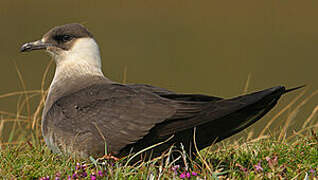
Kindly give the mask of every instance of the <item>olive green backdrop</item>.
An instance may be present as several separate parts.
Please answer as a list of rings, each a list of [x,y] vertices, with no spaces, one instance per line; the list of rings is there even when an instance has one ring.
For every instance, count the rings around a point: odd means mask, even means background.
[[[34,0],[0,0],[0,94],[22,90],[15,67],[15,63],[20,70],[26,85],[26,90],[39,89],[44,70],[50,59],[46,53],[40,51],[27,54],[19,54],[19,48],[23,43],[39,39],[46,32],[55,25],[77,22],[84,24],[94,35],[100,46],[103,63],[103,70],[106,76],[116,81],[122,82],[124,69],[127,68],[127,83],[146,83],[185,93],[201,93],[225,97],[231,97],[242,93],[247,78],[250,73],[249,92],[278,85],[284,85],[291,87],[308,84],[307,96],[318,88],[318,0],[301,1],[297,0],[280,1],[274,0],[229,0],[225,1],[215,0],[141,0],[137,1],[129,0],[113,0],[109,1],[85,0],[56,0],[52,1]],[[263,124],[300,92],[285,95],[278,107],[257,124],[254,128],[262,128]],[[0,99],[0,111],[16,112],[17,97]],[[318,98],[314,97],[302,109],[296,120],[305,119],[317,104]],[[53,65],[48,75],[51,81],[54,70]]]

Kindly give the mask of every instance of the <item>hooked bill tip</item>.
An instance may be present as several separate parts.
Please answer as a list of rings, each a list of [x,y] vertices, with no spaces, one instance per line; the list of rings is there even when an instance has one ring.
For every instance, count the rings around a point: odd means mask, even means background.
[[[24,52],[32,50],[31,49],[31,44],[27,43],[26,43],[22,45],[20,49],[20,52]]]
[[[26,43],[22,45],[20,49],[20,52],[26,52],[31,50],[32,46],[30,43]]]

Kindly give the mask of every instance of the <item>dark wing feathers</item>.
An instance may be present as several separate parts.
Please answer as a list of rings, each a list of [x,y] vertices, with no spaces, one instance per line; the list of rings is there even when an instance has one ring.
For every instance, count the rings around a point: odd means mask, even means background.
[[[95,129],[94,133],[104,137],[111,150],[115,153],[128,144],[135,142],[147,134],[149,130],[155,126],[155,124],[162,122],[175,114],[175,108],[166,100],[154,94],[143,90],[139,91],[122,85],[112,84],[102,84],[98,85],[94,85],[62,98],[56,102],[53,106],[58,106],[63,115],[56,117],[56,114],[52,115],[51,119],[61,125],[58,127],[66,128],[62,125],[70,121],[77,121],[73,123],[67,123],[72,127],[66,127],[69,129],[79,129],[79,131],[85,131],[89,129]],[[103,139],[103,137],[99,137],[98,139]]]
[[[222,123],[226,127],[228,122],[224,121],[225,122],[217,122],[217,120],[239,111],[258,102],[265,97],[269,96],[273,93],[276,95],[272,97],[275,100],[279,99],[279,98],[284,91],[284,87],[276,87],[257,92],[246,95],[240,96],[230,99],[215,101],[210,102],[201,107],[198,112],[194,112],[193,118],[187,119],[189,118],[179,121],[173,121],[173,119],[183,119],[178,116],[172,116],[170,121],[163,122],[161,125],[160,135],[165,136],[176,132],[185,130],[193,127],[215,122],[215,126]],[[184,107],[186,107],[183,103],[177,110],[176,115],[181,114],[189,115]],[[258,109],[254,108],[254,113],[251,108],[249,112],[251,114],[256,113],[266,107],[267,103],[264,103],[259,106]],[[244,123],[242,122],[248,120],[246,113],[246,119],[242,118],[239,123]],[[231,131],[231,128],[227,129]]]

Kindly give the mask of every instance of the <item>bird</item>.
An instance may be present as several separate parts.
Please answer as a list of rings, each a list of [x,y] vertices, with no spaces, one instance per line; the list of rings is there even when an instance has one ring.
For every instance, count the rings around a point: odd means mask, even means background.
[[[69,154],[80,158],[97,157],[103,156],[106,152],[118,158],[126,157],[131,153],[136,153],[155,144],[160,144],[151,150],[153,156],[159,156],[171,146],[183,147],[188,154],[205,148],[237,133],[248,127],[260,119],[275,106],[282,95],[298,88],[287,89],[283,86],[278,86],[244,95],[226,99],[220,97],[198,94],[188,94],[178,93],[162,88],[144,84],[122,84],[111,80],[103,75],[99,46],[91,32],[81,24],[72,23],[54,27],[50,30],[39,40],[23,44],[20,50],[22,52],[28,52],[36,50],[46,50],[53,58],[56,64],[54,76],[49,88],[44,108],[42,113],[41,128],[44,140],[48,147],[55,153]]]

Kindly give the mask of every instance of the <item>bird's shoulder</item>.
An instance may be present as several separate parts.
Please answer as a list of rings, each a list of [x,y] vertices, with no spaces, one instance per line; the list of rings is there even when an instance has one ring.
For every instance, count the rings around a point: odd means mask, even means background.
[[[78,111],[86,109],[86,111],[97,112],[102,111],[123,112],[140,111],[140,115],[147,113],[152,113],[156,114],[156,111],[163,116],[165,115],[168,116],[174,114],[174,104],[170,99],[163,98],[152,92],[146,89],[142,88],[136,88],[121,84],[111,83],[103,83],[99,84],[95,84],[85,88],[81,89],[78,91],[60,98],[55,102],[53,106],[58,106],[64,109],[64,112],[74,109],[74,111]]]

